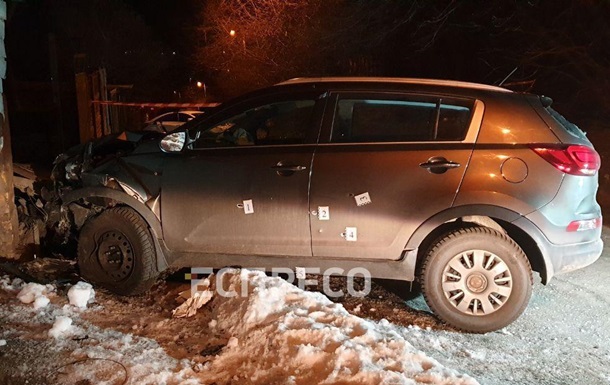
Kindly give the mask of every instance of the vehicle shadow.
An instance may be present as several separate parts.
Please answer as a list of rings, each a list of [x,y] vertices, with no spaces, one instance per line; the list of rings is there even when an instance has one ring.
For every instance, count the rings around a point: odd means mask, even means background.
[[[384,319],[393,324],[405,327],[415,327],[434,330],[459,331],[445,324],[432,314],[416,284],[412,286],[409,282],[392,280],[373,279],[370,283],[370,292],[364,296],[354,296],[349,293],[347,277],[329,277],[330,288],[335,292],[342,291],[343,295],[336,297],[328,297],[333,301],[342,304],[349,313],[360,317],[377,321]],[[308,275],[308,279],[316,280],[318,285],[308,287],[306,290],[324,292],[323,277],[315,275]],[[366,292],[366,284],[363,279],[354,278],[354,290]]]

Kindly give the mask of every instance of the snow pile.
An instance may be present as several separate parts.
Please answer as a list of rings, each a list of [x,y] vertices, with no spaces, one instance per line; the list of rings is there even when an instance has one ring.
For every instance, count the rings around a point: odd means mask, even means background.
[[[55,287],[51,285],[43,285],[36,283],[29,283],[23,286],[23,287],[17,295],[17,298],[23,303],[28,304],[33,303],[34,309],[39,309],[45,307],[49,304],[50,300],[47,296],[55,291]]]
[[[223,275],[223,289],[237,294],[231,297],[215,296],[214,307],[215,329],[230,336],[229,342],[215,359],[204,366],[200,374],[207,383],[215,382],[219,384],[247,382],[253,384],[268,384],[272,383],[303,384],[478,384],[474,379],[444,367],[440,363],[414,348],[400,333],[397,327],[384,320],[378,323],[365,320],[349,314],[342,305],[334,303],[320,293],[304,291],[277,277],[267,277],[263,272],[242,270],[241,273]]]
[[[84,282],[80,281],[69,289],[68,294],[69,303],[72,305],[83,309],[87,307],[87,304],[93,301],[95,297],[95,293],[91,284]]]
[[[55,321],[52,328],[49,330],[48,335],[53,338],[58,339],[69,335],[72,328],[72,319],[68,317],[62,316],[58,316]]]

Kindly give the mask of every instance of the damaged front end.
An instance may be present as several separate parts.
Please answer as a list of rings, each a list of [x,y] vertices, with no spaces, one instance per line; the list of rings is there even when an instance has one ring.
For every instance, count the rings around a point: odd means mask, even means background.
[[[64,232],[77,232],[89,218],[107,208],[125,203],[125,199],[133,199],[146,206],[158,219],[160,214],[159,202],[160,190],[161,160],[158,142],[160,134],[149,132],[143,133],[123,132],[77,146],[58,156],[55,161],[52,176],[57,194],[61,203],[60,210],[63,218],[57,226]],[[115,192],[111,195],[107,190]]]

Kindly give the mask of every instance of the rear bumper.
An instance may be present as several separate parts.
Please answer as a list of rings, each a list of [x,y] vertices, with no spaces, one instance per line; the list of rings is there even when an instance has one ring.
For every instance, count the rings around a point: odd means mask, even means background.
[[[546,245],[547,250],[546,252],[552,264],[552,275],[565,273],[585,267],[593,263],[601,256],[603,249],[603,243],[602,239],[598,239],[591,242],[563,245],[554,245],[550,243]]]
[[[551,242],[540,229],[539,227],[526,217],[522,217],[512,223],[526,232],[535,242],[541,254],[544,261],[544,271],[540,271],[543,284],[548,283],[554,275],[568,272],[585,267],[593,263],[601,256],[603,249],[603,242],[601,238],[601,228],[592,230],[593,234],[589,234],[589,240],[582,242],[562,244],[556,244]]]

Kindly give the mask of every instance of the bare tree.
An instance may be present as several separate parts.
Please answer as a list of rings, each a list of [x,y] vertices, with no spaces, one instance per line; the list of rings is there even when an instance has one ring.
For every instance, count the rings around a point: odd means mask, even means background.
[[[206,69],[223,95],[230,95],[297,76],[338,75],[365,75],[449,78],[495,84],[502,82],[518,89],[553,95],[562,108],[567,106],[575,112],[584,111],[610,115],[610,51],[607,47],[610,36],[610,2],[560,0],[553,1],[531,0],[527,2],[491,0],[483,6],[478,2],[406,0],[402,1],[312,0],[211,0],[203,10],[204,21],[199,31],[202,40],[200,49],[196,51],[197,67]]]
[[[198,65],[213,71],[217,86],[225,94],[234,94],[250,89],[270,84],[296,76],[313,76],[333,74],[348,74],[369,75],[379,71],[379,62],[374,54],[389,36],[394,34],[411,21],[422,6],[416,1],[406,2],[368,2],[348,0],[310,0],[306,1],[288,0],[216,0],[208,3],[204,10],[205,21],[199,31],[202,38],[202,46],[196,57]]]
[[[562,106],[562,110],[567,110],[574,116],[598,118],[601,114],[610,117],[610,54],[607,48],[610,37],[610,2],[560,1],[551,2],[541,1],[531,1],[525,4],[505,2],[499,7],[480,10],[466,9],[471,12],[471,27],[485,34],[487,42],[477,50],[477,56],[489,66],[479,69],[487,81],[496,83],[512,72],[507,81],[520,88],[526,84],[526,91],[553,95]],[[456,34],[456,27],[445,32]]]
[[[225,92],[234,93],[280,81],[288,73],[299,73],[303,58],[290,58],[293,53],[299,52],[303,55],[311,51],[310,42],[301,36],[310,33],[311,17],[317,13],[322,1],[304,2],[300,1],[266,0],[216,0],[208,3],[204,11],[206,20],[200,32],[204,39],[202,49],[197,52],[198,63],[214,73],[217,82]]]

